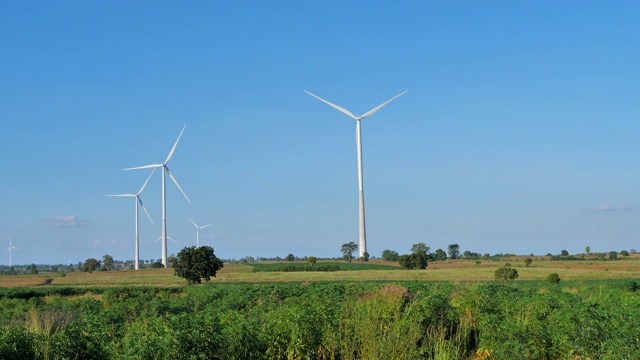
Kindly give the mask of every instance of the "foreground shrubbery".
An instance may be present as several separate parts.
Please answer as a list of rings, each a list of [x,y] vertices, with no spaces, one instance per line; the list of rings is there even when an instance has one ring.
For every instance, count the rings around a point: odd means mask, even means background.
[[[640,313],[640,293],[635,282],[610,282],[591,285],[580,284],[550,285],[544,282],[523,285],[494,283],[463,285],[412,282],[391,284],[320,283],[305,285],[219,285],[167,289],[149,288],[122,288],[102,290],[0,290],[0,353],[3,358],[28,359],[394,359],[572,359],[576,358],[607,359],[640,358],[640,323],[633,321],[634,314]]]

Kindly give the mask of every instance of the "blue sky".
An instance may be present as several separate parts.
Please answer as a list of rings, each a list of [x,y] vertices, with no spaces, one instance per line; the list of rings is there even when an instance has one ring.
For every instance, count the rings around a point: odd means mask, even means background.
[[[1,121],[0,240],[14,239],[13,263],[72,263],[108,254],[122,260],[133,258],[133,205],[130,199],[106,198],[105,194],[137,192],[149,173],[145,171],[125,172],[121,169],[164,161],[183,125],[188,125],[169,166],[192,202],[189,206],[173,184],[168,184],[168,232],[178,243],[169,242],[169,254],[195,243],[195,229],[189,220],[214,225],[201,231],[201,244],[211,245],[222,259],[249,256],[340,256],[340,245],[358,239],[358,204],[354,121],[302,92],[306,89],[359,115],[407,88],[409,92],[362,123],[368,250],[375,257],[388,248],[405,254],[415,242],[425,242],[435,250],[457,242],[462,249],[484,253],[555,254],[566,248],[571,253],[639,248],[639,137],[640,29],[637,25],[640,6],[637,2],[604,3],[599,1],[457,2],[284,1],[180,2],[67,1],[63,2],[3,2],[0,6],[0,113]],[[141,216],[141,258],[160,259],[160,175],[155,174],[142,197],[156,224]],[[0,264],[8,264],[8,254],[0,257]]]

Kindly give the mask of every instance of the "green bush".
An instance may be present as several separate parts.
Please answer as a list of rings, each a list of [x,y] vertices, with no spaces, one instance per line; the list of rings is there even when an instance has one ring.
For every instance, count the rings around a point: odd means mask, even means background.
[[[561,280],[559,274],[555,273],[551,273],[546,277],[546,281],[552,284],[559,284]]]

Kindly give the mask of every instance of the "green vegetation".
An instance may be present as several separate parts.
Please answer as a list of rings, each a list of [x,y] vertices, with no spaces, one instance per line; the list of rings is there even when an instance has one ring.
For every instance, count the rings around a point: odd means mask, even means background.
[[[236,284],[164,288],[158,287],[74,288],[64,287],[0,289],[0,352],[3,358],[30,359],[120,359],[491,359],[611,359],[640,358],[640,323],[630,319],[640,311],[640,292],[636,281],[622,280],[583,282],[567,281],[553,286],[543,281],[502,283],[399,282],[387,283],[348,282],[332,283],[246,285]]]
[[[211,277],[215,277],[217,272],[223,268],[223,262],[215,256],[213,248],[209,246],[200,246],[184,247],[178,254],[176,259],[172,265],[176,275],[187,280],[188,284],[200,284],[202,280],[210,281]]]
[[[389,266],[367,262],[365,263],[361,262],[355,263],[331,262],[327,261],[315,262],[313,266],[308,260],[307,262],[289,262],[285,263],[273,262],[262,262],[247,264],[252,268],[254,272],[323,272],[346,271],[388,270],[392,267]]]
[[[546,281],[552,284],[559,284],[561,280],[559,274],[556,273],[552,273],[548,275]]]

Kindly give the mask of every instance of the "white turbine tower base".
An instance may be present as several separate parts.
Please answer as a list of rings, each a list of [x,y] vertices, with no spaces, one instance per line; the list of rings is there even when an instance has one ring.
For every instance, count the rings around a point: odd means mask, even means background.
[[[191,219],[190,218],[191,223],[196,227],[197,237],[197,247],[200,247],[199,242],[199,233],[200,229],[202,229],[212,225],[213,224],[202,225],[204,226],[199,226]]]
[[[178,188],[188,202],[190,203],[190,201],[186,194],[182,189],[173,175],[167,166],[167,164],[171,158],[186,127],[185,124],[165,161],[161,164],[154,164],[131,168],[127,168],[123,170],[145,169],[152,168],[163,168],[162,173],[162,263],[166,269],[167,265],[167,236],[166,213],[166,182],[165,173],[168,174],[170,178]]]
[[[334,104],[315,95],[310,92],[305,90],[306,93],[310,95],[350,117],[356,120],[356,139],[357,153],[358,171],[359,193],[359,257],[363,257],[365,252],[367,252],[366,241],[365,213],[363,183],[363,168],[362,153],[361,130],[361,120],[373,114],[397,98],[405,94],[408,90],[401,93],[381,104],[371,110],[360,116],[356,116],[344,108]]]
[[[139,269],[139,237],[138,214],[138,204],[142,207],[152,224],[154,224],[140,197],[140,195],[143,191],[156,169],[153,170],[137,194],[127,194],[107,195],[105,196],[114,197],[134,197],[135,213],[135,246],[134,265],[134,269],[137,270]]]

